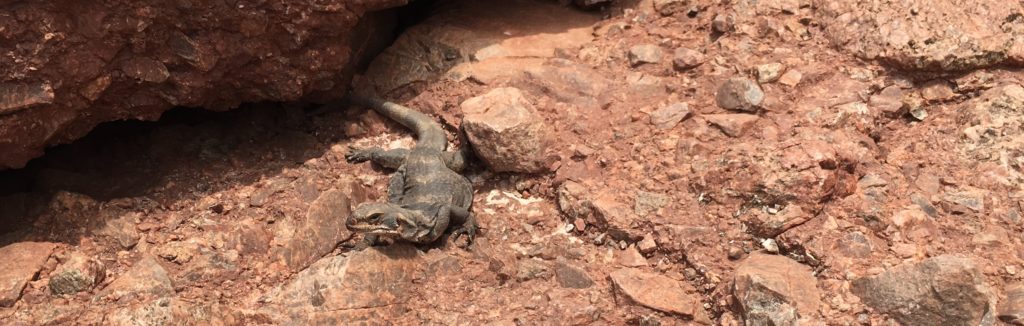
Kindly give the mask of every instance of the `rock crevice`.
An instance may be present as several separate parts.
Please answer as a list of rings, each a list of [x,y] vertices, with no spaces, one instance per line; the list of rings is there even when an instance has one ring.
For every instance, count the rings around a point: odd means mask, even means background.
[[[393,30],[382,15],[368,13],[406,4],[404,0],[330,1],[309,2],[289,0],[246,3],[177,1],[85,2],[64,0],[51,2],[27,1],[0,4],[0,47],[4,54],[0,69],[0,169],[20,168],[50,145],[67,143],[84,135],[101,122],[129,119],[154,120],[173,106],[200,107],[216,110],[232,109],[243,102],[312,100],[325,101],[342,95],[352,74],[350,67],[373,48],[382,48]]]

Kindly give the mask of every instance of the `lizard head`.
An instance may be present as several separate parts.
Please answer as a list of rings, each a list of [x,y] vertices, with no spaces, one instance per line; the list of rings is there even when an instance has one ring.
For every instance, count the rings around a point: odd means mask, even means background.
[[[433,226],[432,219],[426,218],[422,211],[406,209],[399,205],[390,203],[365,203],[357,207],[346,222],[347,229],[354,231],[389,238],[400,238],[411,241],[417,241],[432,230]]]

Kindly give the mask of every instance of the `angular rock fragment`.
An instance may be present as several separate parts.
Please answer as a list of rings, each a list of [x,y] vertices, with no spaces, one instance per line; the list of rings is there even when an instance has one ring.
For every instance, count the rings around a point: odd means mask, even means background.
[[[350,198],[342,190],[332,189],[323,193],[311,204],[306,216],[297,227],[296,236],[291,239],[284,247],[280,249],[279,254],[289,267],[295,270],[301,270],[324,255],[330,252],[341,242],[350,238],[351,233],[344,224],[351,212]]]
[[[779,78],[778,82],[783,85],[789,86],[790,87],[794,87],[800,83],[803,77],[803,75],[800,71],[796,70],[790,69]]]
[[[375,318],[397,318],[400,311],[395,309],[411,298],[410,293],[423,261],[422,256],[416,248],[402,243],[386,247],[375,247],[351,253],[348,257],[336,256],[321,259],[305,270],[299,273],[288,283],[273,291],[268,295],[273,303],[288,312],[284,324],[322,324],[330,321],[359,320],[375,316]]]
[[[946,255],[926,259],[920,263],[899,265],[879,275],[859,278],[852,281],[852,292],[859,297],[865,304],[905,325],[991,325],[994,318],[992,291],[985,283],[981,273],[970,259]]]
[[[734,29],[735,25],[735,19],[733,16],[726,14],[718,14],[713,18],[712,23],[712,30],[718,33],[726,33],[730,32]]]
[[[687,0],[654,0],[653,4],[655,9],[659,13],[664,16],[670,16],[682,12],[686,10]]]
[[[52,294],[58,295],[71,294],[87,290],[102,282],[105,276],[105,268],[102,263],[95,259],[88,257],[81,253],[76,252],[69,255],[69,257],[50,275],[49,288]]]
[[[643,64],[658,63],[662,60],[663,52],[661,48],[654,44],[643,44],[634,46],[628,51],[628,60],[632,66],[637,66]]]
[[[703,116],[709,123],[719,128],[722,132],[731,137],[742,137],[752,128],[759,118],[757,115],[749,114],[714,114]]]
[[[690,49],[691,48],[680,47],[674,51],[672,60],[674,68],[677,70],[682,71],[688,70],[699,66],[704,63],[706,59],[704,54],[696,50]]]
[[[756,112],[764,100],[765,96],[759,85],[752,80],[745,78],[732,78],[723,83],[718,89],[716,95],[716,101],[718,105],[724,109],[747,112]]]
[[[932,102],[940,102],[949,100],[954,98],[956,95],[948,82],[943,80],[926,83],[921,89],[921,96],[925,101]]]
[[[122,64],[122,71],[127,75],[138,80],[154,83],[160,83],[165,81],[169,78],[170,74],[166,66],[160,62],[149,58],[139,57],[133,57]]]
[[[893,85],[885,88],[877,94],[871,96],[868,103],[871,107],[875,108],[885,114],[892,115],[899,113],[905,104],[903,103],[904,95],[902,90],[899,86]]]
[[[114,281],[104,288],[97,294],[97,298],[105,298],[117,300],[148,296],[165,297],[172,295],[174,292],[173,284],[166,270],[152,256],[146,256],[135,262],[131,268],[123,274],[117,277]]]
[[[540,258],[529,258],[520,261],[518,264],[518,270],[516,274],[516,279],[521,282],[544,277],[549,276],[549,270],[546,264]]]
[[[583,185],[573,181],[566,181],[559,187],[558,194],[558,206],[562,213],[573,219],[586,217],[592,213],[591,204],[586,196],[588,195],[588,189]]]
[[[780,63],[770,63],[757,66],[755,70],[757,74],[758,83],[770,83],[779,80],[785,70],[785,66]]]
[[[662,194],[643,191],[638,191],[635,197],[634,204],[634,213],[639,216],[645,216],[660,209],[668,204],[669,200],[668,196]]]
[[[749,233],[761,238],[773,238],[792,228],[802,224],[810,219],[812,215],[804,212],[799,206],[794,205],[790,205],[780,211],[773,213],[766,212],[762,210],[751,210],[741,216],[742,221],[749,227]]]
[[[645,267],[649,265],[646,259],[635,246],[631,246],[625,250],[620,252],[620,255],[617,260],[618,264],[624,267]]]
[[[999,304],[998,317],[1002,322],[1012,325],[1024,325],[1024,283],[1018,283],[1011,284],[1006,290],[1006,299]]]
[[[610,192],[604,192],[595,195],[590,202],[593,212],[592,216],[596,219],[595,224],[606,229],[608,233],[613,239],[620,240],[632,240],[640,239],[643,235],[634,227],[639,219],[630,207],[617,200],[615,194]]]
[[[546,125],[533,106],[523,95],[521,91],[515,88],[497,88],[483,95],[466,100],[460,105],[465,114],[462,124],[475,152],[493,171],[502,172],[536,173],[548,171],[553,158],[548,157],[546,151],[550,141]]]
[[[555,264],[554,271],[558,282],[562,287],[566,288],[581,289],[588,288],[594,285],[594,283],[585,270],[560,261]]]
[[[55,248],[57,244],[40,242],[21,242],[8,245],[0,248],[0,307],[11,307],[21,296],[22,292],[28,283],[34,279]]]
[[[685,103],[676,103],[655,111],[650,114],[650,120],[653,125],[659,129],[671,129],[677,125],[680,122],[690,116],[691,112],[688,105]]]
[[[786,325],[801,324],[817,319],[821,295],[816,286],[817,282],[809,267],[783,256],[759,254],[753,254],[747,257],[736,270],[734,295],[740,304],[747,325]]]
[[[689,318],[694,318],[703,314],[699,295],[693,287],[685,282],[680,282],[662,275],[629,268],[613,271],[609,276],[617,292],[633,302],[652,309]]]

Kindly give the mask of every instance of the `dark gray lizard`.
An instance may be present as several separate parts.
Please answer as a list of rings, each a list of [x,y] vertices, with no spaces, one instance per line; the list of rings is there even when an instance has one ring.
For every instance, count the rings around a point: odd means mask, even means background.
[[[470,181],[458,173],[464,169],[469,148],[465,144],[460,151],[447,151],[447,138],[440,125],[426,115],[404,106],[378,99],[349,96],[347,102],[354,105],[368,107],[414,131],[417,137],[415,148],[386,150],[379,148],[356,149],[352,147],[345,158],[351,163],[370,161],[395,170],[389,181],[387,202],[364,203],[357,207],[346,222],[347,227],[353,231],[366,233],[367,242],[372,245],[381,237],[402,239],[414,243],[427,244],[436,241],[452,225],[454,240],[465,234],[470,244],[476,235],[478,227],[470,211],[473,193]]]

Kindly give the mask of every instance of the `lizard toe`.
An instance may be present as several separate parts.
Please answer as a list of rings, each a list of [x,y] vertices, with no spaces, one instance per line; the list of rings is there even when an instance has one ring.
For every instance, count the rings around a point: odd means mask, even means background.
[[[453,237],[454,241],[458,241],[459,238],[464,235],[466,238],[466,244],[462,247],[468,248],[474,241],[477,235],[478,231],[478,227],[473,224],[467,224],[469,225],[464,225],[453,231]]]
[[[349,152],[345,154],[345,159],[350,163],[359,163],[368,161],[370,158],[370,154],[368,151],[360,149],[350,148]]]

